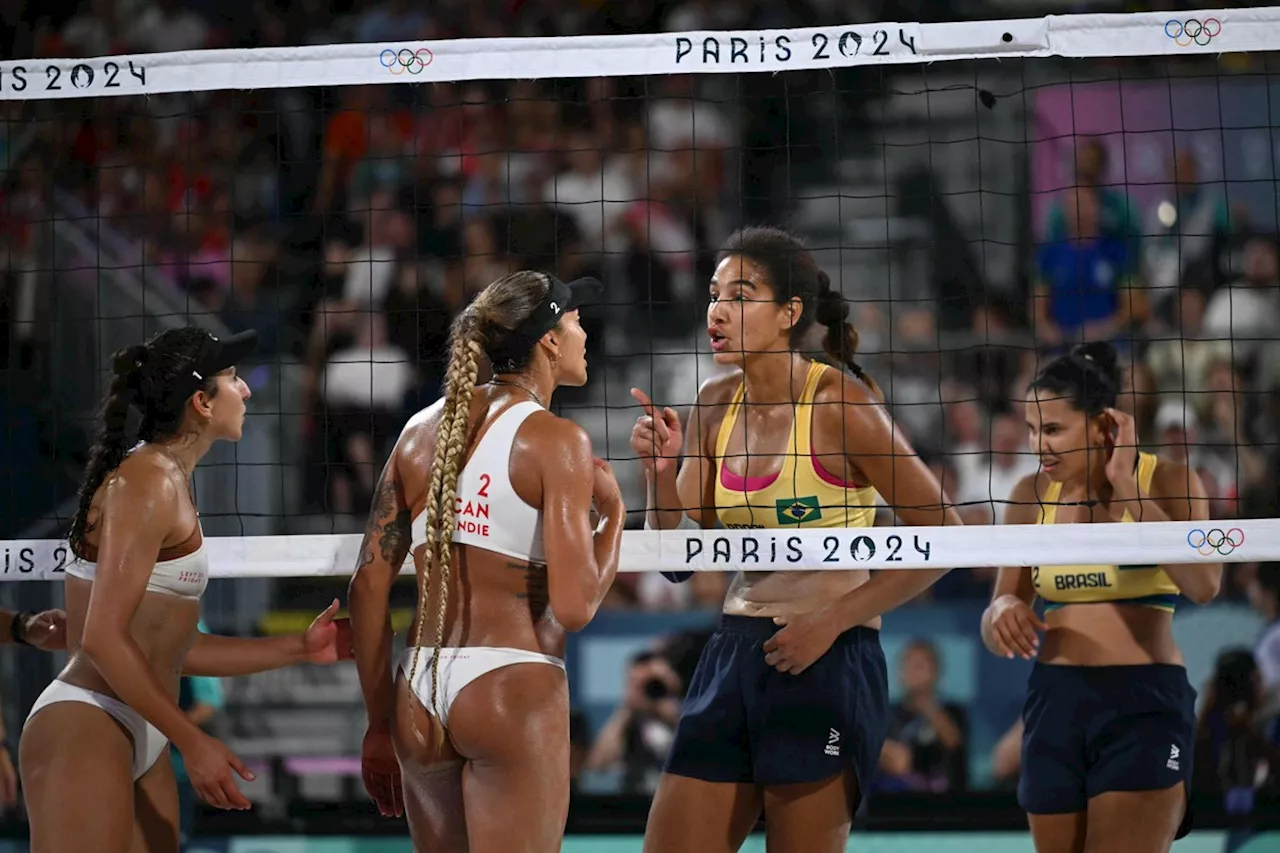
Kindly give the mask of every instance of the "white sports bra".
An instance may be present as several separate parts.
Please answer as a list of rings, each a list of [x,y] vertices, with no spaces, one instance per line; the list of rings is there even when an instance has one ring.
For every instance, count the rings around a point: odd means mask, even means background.
[[[460,545],[468,545],[533,563],[545,564],[542,530],[542,512],[528,505],[516,494],[509,476],[511,451],[517,431],[529,416],[544,409],[532,400],[511,405],[492,421],[460,473],[457,487],[456,524],[453,542]],[[426,511],[414,518],[411,525],[412,549],[426,542]]]
[[[162,550],[147,583],[146,592],[177,597],[189,600],[199,600],[207,587],[209,574],[209,564],[201,530],[198,526],[196,530],[181,546]],[[77,557],[66,566],[66,574],[93,583],[97,567],[97,562]],[[165,559],[166,554],[179,551],[198,536],[200,541],[195,551]]]

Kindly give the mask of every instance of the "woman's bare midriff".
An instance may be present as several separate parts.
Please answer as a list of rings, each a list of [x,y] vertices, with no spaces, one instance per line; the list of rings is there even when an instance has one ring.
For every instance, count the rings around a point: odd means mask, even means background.
[[[1036,660],[1045,664],[1084,666],[1109,666],[1157,664],[1184,665],[1184,660],[1173,637],[1171,613],[1153,608],[1130,604],[1096,603],[1068,605],[1048,613],[1045,621],[1048,627]]]
[[[131,627],[131,635],[158,678],[172,697],[177,698],[184,659],[195,640],[200,612],[199,602],[157,593],[146,593],[135,612]],[[65,607],[67,614],[68,662],[58,677],[63,682],[117,698],[116,694],[94,664],[81,650],[82,637],[92,585],[89,581],[68,576],[65,581]]]
[[[527,650],[563,658],[565,647],[565,632],[555,619],[549,607],[547,567],[472,547],[454,545],[452,558],[449,609],[446,615],[443,646],[448,647],[495,647]],[[438,583],[431,583],[426,603],[419,618],[425,618],[421,639],[422,646],[435,646],[438,611]],[[417,637],[418,626],[416,617],[409,638]],[[419,563],[417,570],[421,579],[423,568]]]
[[[850,570],[846,571],[807,571],[741,572],[736,575],[726,596],[723,611],[726,615],[765,617],[789,616],[799,613],[811,612],[827,605],[867,582],[871,576],[868,570]],[[881,617],[876,617],[863,625],[875,629],[881,628]]]

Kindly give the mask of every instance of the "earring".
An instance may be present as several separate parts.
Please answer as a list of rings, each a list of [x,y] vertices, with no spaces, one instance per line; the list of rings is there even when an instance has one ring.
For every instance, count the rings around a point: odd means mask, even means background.
[[[559,354],[553,354],[550,358],[550,363],[553,369],[557,367],[560,360]]]

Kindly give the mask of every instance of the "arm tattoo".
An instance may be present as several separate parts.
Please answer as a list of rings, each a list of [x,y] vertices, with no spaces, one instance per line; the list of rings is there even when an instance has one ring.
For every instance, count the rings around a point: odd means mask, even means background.
[[[411,515],[408,508],[397,508],[396,484],[392,482],[381,482],[373,502],[361,549],[361,567],[371,564],[377,555],[394,568],[398,568],[403,562],[409,550],[411,538]],[[375,554],[374,545],[376,539],[379,554]]]

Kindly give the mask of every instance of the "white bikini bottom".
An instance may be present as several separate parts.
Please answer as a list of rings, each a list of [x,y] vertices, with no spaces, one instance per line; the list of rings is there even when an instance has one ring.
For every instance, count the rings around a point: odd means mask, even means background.
[[[41,710],[50,705],[63,702],[77,702],[95,706],[108,714],[121,724],[131,736],[134,748],[133,769],[133,778],[136,782],[150,769],[165,751],[168,744],[167,738],[137,712],[118,699],[54,679],[33,704],[27,718],[28,723]]]
[[[409,685],[422,705],[446,727],[449,709],[461,691],[480,676],[507,666],[525,663],[537,663],[555,666],[563,670],[565,666],[562,659],[540,653],[516,649],[488,647],[461,647],[441,648],[438,667],[437,700],[435,708],[431,703],[431,666],[434,647],[408,647],[401,657],[400,668],[408,680],[413,669],[414,653],[418,652],[418,666]]]

